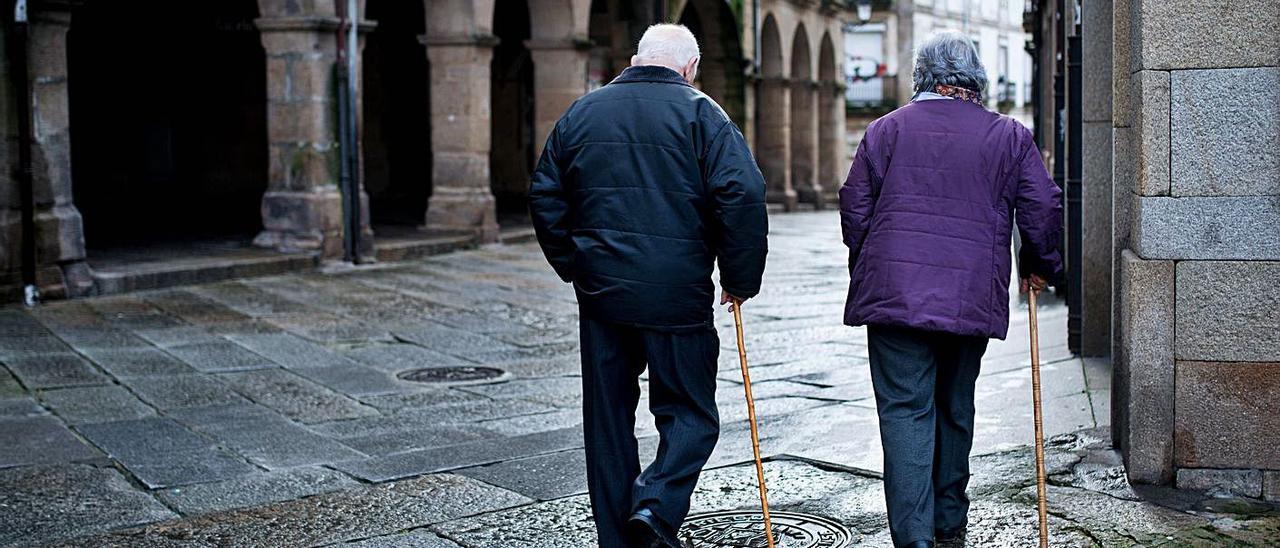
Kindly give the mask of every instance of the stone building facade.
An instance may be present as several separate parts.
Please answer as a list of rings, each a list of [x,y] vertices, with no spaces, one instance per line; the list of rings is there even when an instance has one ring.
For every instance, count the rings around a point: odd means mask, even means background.
[[[1038,36],[1040,122],[1065,134],[1039,133],[1051,163],[1067,163],[1066,182],[1071,183],[1074,163],[1082,184],[1075,196],[1068,194],[1068,238],[1077,240],[1070,268],[1078,272],[1079,346],[1085,355],[1111,355],[1114,366],[1111,389],[1113,439],[1124,454],[1130,481],[1198,488],[1219,486],[1250,496],[1280,500],[1280,291],[1280,104],[1280,0],[1237,0],[1207,3],[1163,0],[1040,0],[1028,11],[1027,29]]]
[[[250,237],[258,247],[341,258],[344,220],[334,64],[338,54],[339,0],[236,0],[184,3],[145,0],[120,4],[96,0],[30,0],[30,68],[39,282],[47,297],[93,293],[93,246],[174,244],[211,235]],[[850,10],[845,3],[814,0],[496,0],[359,0],[359,149],[362,171],[363,244],[374,245],[385,226],[403,225],[427,234],[474,234],[479,241],[495,241],[501,220],[520,217],[530,170],[552,125],[573,100],[624,69],[644,28],[660,20],[685,22],[699,36],[705,54],[699,86],[723,105],[752,141],[768,180],[770,198],[790,209],[802,200],[821,206],[839,183],[844,162],[841,32]],[[11,74],[3,75],[6,144],[0,213],[0,282],[9,300],[18,284],[22,224],[12,168],[17,144]]]

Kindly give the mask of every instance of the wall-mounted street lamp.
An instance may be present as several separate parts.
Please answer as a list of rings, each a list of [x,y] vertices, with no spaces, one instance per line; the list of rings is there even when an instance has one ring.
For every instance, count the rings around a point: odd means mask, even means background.
[[[853,0],[856,10],[857,15],[861,23],[864,24],[870,20],[872,13],[872,0]]]

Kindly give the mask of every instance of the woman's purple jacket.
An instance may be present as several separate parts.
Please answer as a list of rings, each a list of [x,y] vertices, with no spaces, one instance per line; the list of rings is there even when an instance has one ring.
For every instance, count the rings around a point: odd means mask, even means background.
[[[1048,280],[1058,280],[1063,272],[1060,249],[1063,220],[1060,190],[1048,176],[1030,132],[1018,122],[966,101],[949,99],[912,102],[875,121],[867,129],[840,195],[841,219],[844,241],[850,250],[850,287],[845,312],[846,325],[883,325],[1004,339],[1008,331],[1011,233],[1015,219],[1021,235],[1020,276],[1036,274]]]

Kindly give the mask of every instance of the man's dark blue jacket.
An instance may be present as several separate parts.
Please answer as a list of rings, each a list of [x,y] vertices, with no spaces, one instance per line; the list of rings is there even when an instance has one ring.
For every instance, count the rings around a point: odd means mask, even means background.
[[[764,180],[741,133],[714,101],[687,83],[676,71],[656,66],[629,67],[611,83],[578,99],[562,116],[549,137],[532,180],[529,201],[537,237],[550,264],[564,281],[573,282],[582,311],[595,320],[669,331],[696,329],[711,325],[714,305],[713,264],[719,260],[721,288],[740,299],[758,294],[767,251],[767,223]]]

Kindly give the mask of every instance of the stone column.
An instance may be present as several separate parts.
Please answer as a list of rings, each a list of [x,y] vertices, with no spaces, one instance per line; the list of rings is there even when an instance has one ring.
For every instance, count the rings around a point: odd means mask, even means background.
[[[1280,421],[1256,402],[1274,402],[1280,374],[1280,294],[1275,289],[1280,258],[1280,164],[1270,152],[1280,149],[1280,98],[1272,91],[1280,86],[1280,50],[1252,46],[1280,42],[1280,3],[1268,0],[1243,1],[1230,10],[1207,10],[1192,0],[1114,0],[1114,185],[1128,191],[1115,196],[1117,230],[1124,230],[1120,285],[1116,319],[1120,331],[1114,380],[1118,440],[1124,450],[1130,481],[1142,483],[1176,483],[1181,487],[1207,488],[1221,486],[1253,497],[1263,493],[1262,478],[1274,470]]]
[[[261,18],[256,21],[267,58],[267,109],[269,160],[269,181],[262,205],[264,231],[255,238],[254,244],[287,252],[316,252],[327,258],[342,257],[344,221],[340,187],[341,153],[338,132],[336,82],[334,68],[336,62],[338,18],[327,16],[303,15]],[[372,233],[368,227],[367,200],[362,199],[363,244],[372,247]]]
[[[39,2],[30,10],[29,77],[32,88],[32,171],[35,212],[38,282],[47,297],[86,295],[92,291],[92,274],[86,262],[85,241],[81,214],[73,203],[70,140],[70,124],[66,37],[71,21],[71,2]]]
[[[534,131],[535,157],[539,157],[546,140],[558,119],[576,99],[586,92],[590,42],[584,39],[571,38],[562,40],[535,39],[527,41],[525,45],[530,51],[534,67]]]
[[[787,77],[762,77],[758,84],[758,117],[759,133],[756,137],[758,146],[757,159],[767,184],[767,201],[775,203],[781,203],[787,211],[793,210],[797,202],[797,194],[791,183],[791,157],[790,144],[791,132],[790,109],[790,86]]]
[[[1112,274],[1112,145],[1112,0],[1091,0],[1083,4],[1082,41],[1083,56],[1082,109],[1083,191],[1082,196],[1082,272],[1083,280],[1081,341],[1081,352],[1086,356],[1106,356],[1111,354]]]
[[[496,241],[498,236],[495,202],[491,189],[490,172],[491,129],[490,122],[490,65],[496,37],[490,36],[478,37],[468,36],[428,36],[423,39],[430,63],[432,152],[433,156],[433,189],[426,213],[426,229],[439,231],[477,233],[484,242]]]
[[[895,96],[898,104],[903,105],[907,104],[913,95],[912,71],[914,66],[915,40],[914,32],[915,28],[914,9],[915,1],[900,1],[894,3],[894,9],[896,13],[896,47],[897,69]],[[919,37],[922,41],[925,36]]]
[[[842,185],[849,166],[846,158],[845,131],[845,103],[844,98],[845,86],[839,81],[823,82],[819,91],[819,107],[820,127],[819,146],[821,150],[819,170],[820,177],[819,186],[827,195],[834,195]]]
[[[805,79],[792,81],[790,102],[793,107],[791,125],[792,162],[791,183],[799,198],[814,205],[816,209],[822,209],[823,205],[822,189],[818,177],[818,145],[821,141],[819,134],[817,99],[818,86],[815,82]]]

